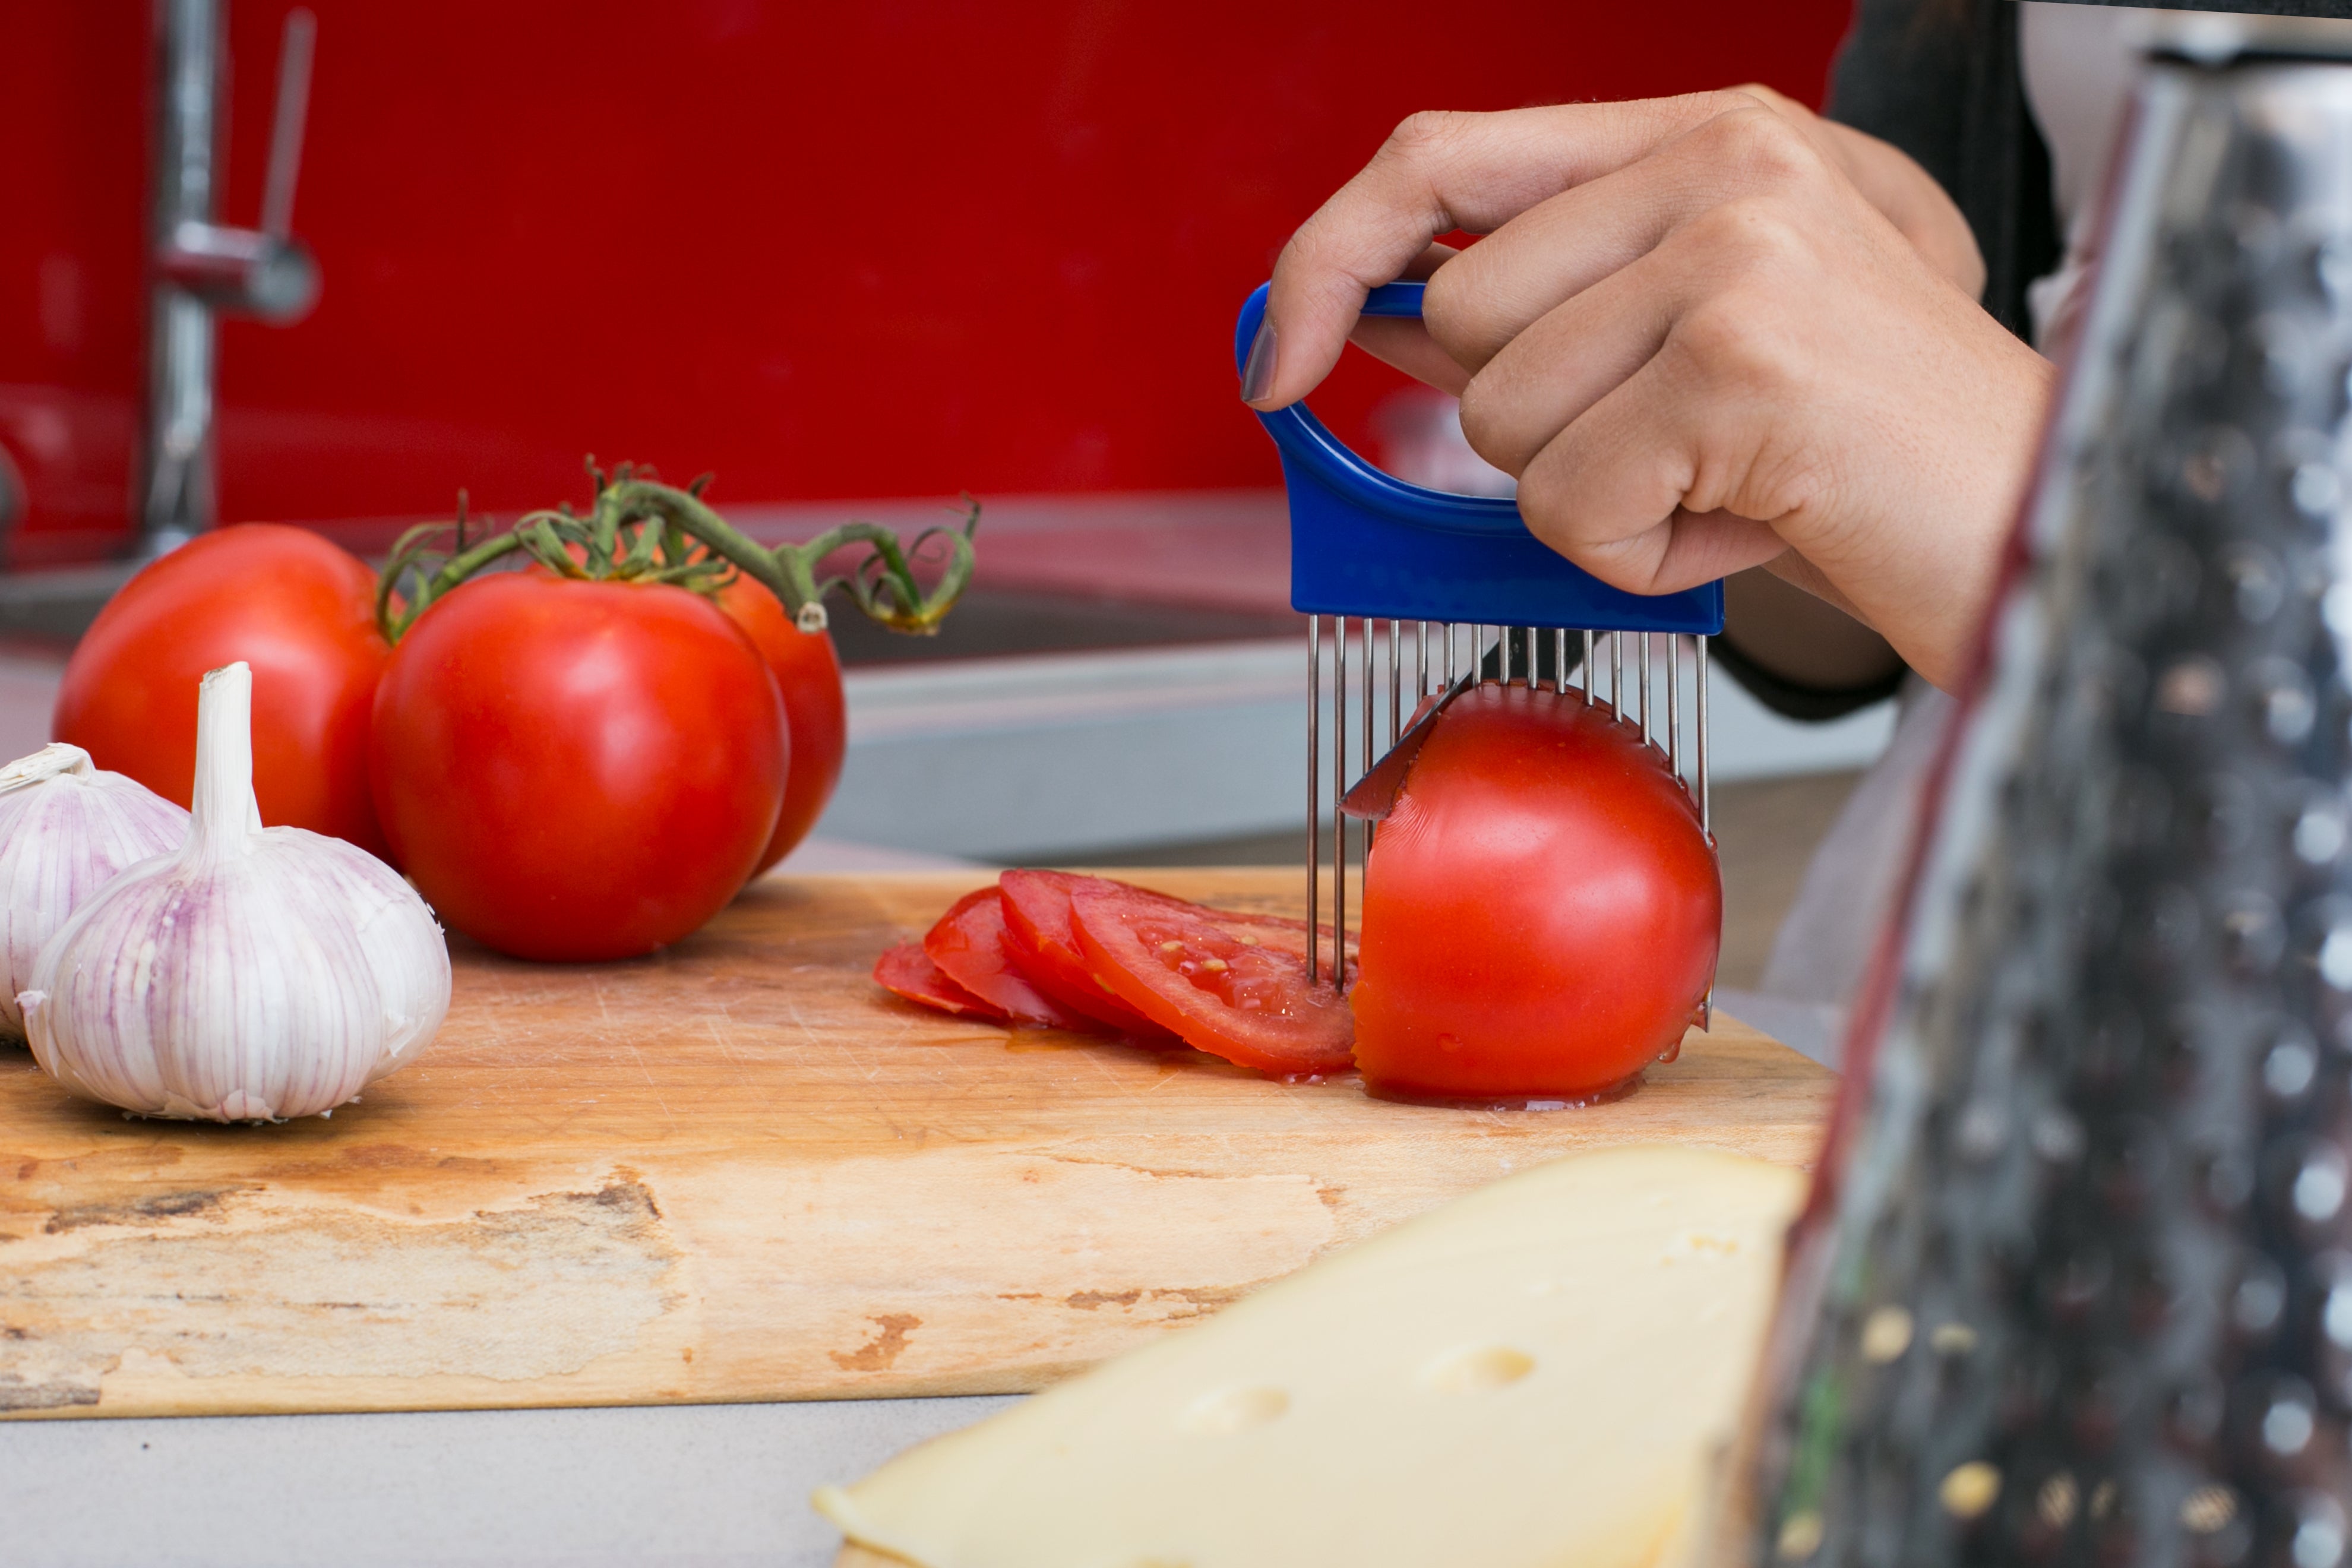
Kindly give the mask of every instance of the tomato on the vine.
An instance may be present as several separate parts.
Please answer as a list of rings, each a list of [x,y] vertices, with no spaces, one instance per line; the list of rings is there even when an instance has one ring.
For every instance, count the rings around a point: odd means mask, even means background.
[[[1638,730],[1576,695],[1488,684],[1462,694],[1439,717],[1376,834],[1364,874],[1360,976],[1351,993],[1358,1064],[1375,1090],[1431,1097],[1592,1097],[1621,1088],[1678,1046],[1712,984],[1720,938],[1721,889],[1716,855],[1688,794]]]
[[[503,532],[468,539],[465,520],[415,528],[398,542],[379,581],[378,617],[396,648],[376,694],[370,747],[372,789],[384,829],[404,867],[449,924],[505,952],[540,960],[606,960],[642,954],[695,931],[807,828],[839,763],[839,684],[822,601],[840,587],[865,615],[896,630],[930,631],[971,581],[977,503],[966,506],[961,528],[929,530],[915,545],[944,537],[946,563],[928,591],[913,576],[908,547],[877,524],[849,522],[803,543],[761,547],[702,501],[703,479],[679,490],[625,464],[609,476],[591,462],[595,492],[589,510],[537,510]],[[793,823],[778,832],[795,749],[777,667],[804,697],[817,760]],[[721,606],[739,574],[792,614],[780,629],[744,599]],[[817,581],[814,567],[835,550],[863,543],[874,553],[849,576]],[[758,643],[746,625],[786,633]],[[911,992],[934,989],[928,973],[908,981]]]
[[[772,837],[789,764],[786,721],[773,675],[746,633],[705,596],[660,582],[572,581],[539,568],[467,580],[434,601],[404,634],[376,694],[371,758],[376,807],[398,859],[446,922],[503,952],[539,960],[606,960],[639,955],[691,933],[736,894]]]
[[[779,862],[805,837],[828,803],[841,773],[846,741],[846,706],[838,656],[828,630],[800,631],[772,591],[748,576],[738,575],[717,592],[717,603],[743,627],[768,663],[779,687],[791,735],[791,763],[776,827],[753,872],[755,876]]]
[[[205,672],[241,659],[253,668],[253,785],[265,825],[298,826],[340,837],[379,855],[386,852],[369,793],[367,746],[374,689],[391,650],[373,616],[377,579],[357,557],[308,530],[275,524],[242,524],[209,531],[144,566],[100,611],[68,661],[55,710],[51,734],[89,752],[99,766],[130,775],[165,798],[188,805],[193,784],[197,691]]]

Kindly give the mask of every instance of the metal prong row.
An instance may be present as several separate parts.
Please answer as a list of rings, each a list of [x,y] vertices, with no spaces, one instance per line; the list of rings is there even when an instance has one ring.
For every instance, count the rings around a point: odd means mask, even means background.
[[[1339,807],[1349,788],[1393,746],[1423,698],[1452,687],[1465,669],[1485,678],[1491,651],[1496,674],[1505,685],[1522,680],[1531,690],[1540,686],[1538,627],[1415,622],[1411,703],[1407,701],[1402,621],[1342,616],[1330,617],[1332,658],[1329,837],[1333,858],[1330,975],[1336,985],[1345,981],[1347,856],[1351,827]],[[1599,702],[1599,637],[1608,637],[1608,700],[1612,719],[1636,723],[1645,744],[1660,744],[1670,770],[1686,784],[1698,808],[1703,830],[1711,834],[1707,733],[1708,650],[1705,637],[1696,638],[1694,770],[1684,773],[1680,637],[1667,637],[1663,738],[1654,726],[1652,634],[1583,630],[1577,689],[1588,706]],[[1307,803],[1307,918],[1310,930],[1319,923],[1324,831],[1322,719],[1325,698],[1322,664],[1325,616],[1312,616],[1308,621]],[[1569,631],[1550,629],[1555,694],[1569,694]],[[1626,690],[1626,637],[1640,638],[1633,660],[1639,690]],[[1357,692],[1349,692],[1350,620],[1355,621]],[[1323,968],[1318,943],[1309,943],[1308,979],[1318,981]],[[1355,756],[1349,755],[1350,707],[1360,723]],[[1466,634],[1467,667],[1457,661],[1456,630]],[[1361,824],[1360,843],[1368,856],[1373,835],[1370,824]],[[1381,665],[1386,669],[1387,702],[1379,702]],[[1387,721],[1384,743],[1377,727],[1384,705]],[[1385,636],[1386,657],[1379,658],[1374,639]]]

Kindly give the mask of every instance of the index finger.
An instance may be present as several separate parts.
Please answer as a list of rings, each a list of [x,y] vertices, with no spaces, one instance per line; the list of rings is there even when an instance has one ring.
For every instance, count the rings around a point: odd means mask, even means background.
[[[1270,411],[1306,396],[1335,365],[1371,288],[1396,279],[1437,236],[1455,229],[1483,234],[1559,193],[1629,164],[1696,124],[1758,100],[1736,90],[1613,103],[1564,105],[1489,113],[1423,112],[1403,121],[1370,162],[1295,233],[1277,260],[1264,324],[1251,354],[1243,395],[1253,406]]]

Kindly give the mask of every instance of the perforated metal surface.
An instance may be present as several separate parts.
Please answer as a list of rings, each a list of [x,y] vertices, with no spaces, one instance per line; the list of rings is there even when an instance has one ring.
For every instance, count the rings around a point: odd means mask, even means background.
[[[1963,723],[1912,910],[1899,986],[1828,1217],[1801,1241],[1784,1309],[1748,1557],[1758,1563],[2278,1563],[2332,1568],[2347,1556],[2352,1351],[2352,861],[2347,856],[2352,547],[2344,445],[2352,334],[2352,67],[2272,60],[2154,68],[2112,214],[2103,281],[2027,528],[2033,561],[1999,620],[1990,676]]]

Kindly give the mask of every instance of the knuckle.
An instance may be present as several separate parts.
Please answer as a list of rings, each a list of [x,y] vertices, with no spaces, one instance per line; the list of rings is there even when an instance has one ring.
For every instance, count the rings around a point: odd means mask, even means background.
[[[1747,100],[1757,105],[1778,110],[1795,107],[1794,101],[1784,94],[1766,84],[1753,80],[1740,83],[1725,90],[1728,96]]]
[[[1420,110],[1404,118],[1391,133],[1379,155],[1384,159],[1419,166],[1442,161],[1458,143],[1472,115],[1461,111],[1443,110]]]
[[[1820,169],[1819,156],[1803,132],[1763,101],[1751,100],[1748,105],[1728,110],[1708,124],[1711,152],[1749,181],[1772,185],[1792,184],[1811,178]]]
[[[1706,383],[1752,389],[1787,388],[1802,382],[1801,358],[1775,322],[1774,313],[1734,290],[1711,296],[1686,309],[1673,325],[1669,341]]]
[[[1727,268],[1737,276],[1751,276],[1793,264],[1806,254],[1809,242],[1796,216],[1773,199],[1749,196],[1720,203],[1694,219],[1676,236],[1683,245]]]
[[[1758,334],[1755,321],[1733,299],[1717,294],[1691,305],[1675,320],[1669,335],[1685,358],[1713,374],[1742,370],[1753,356]]]

